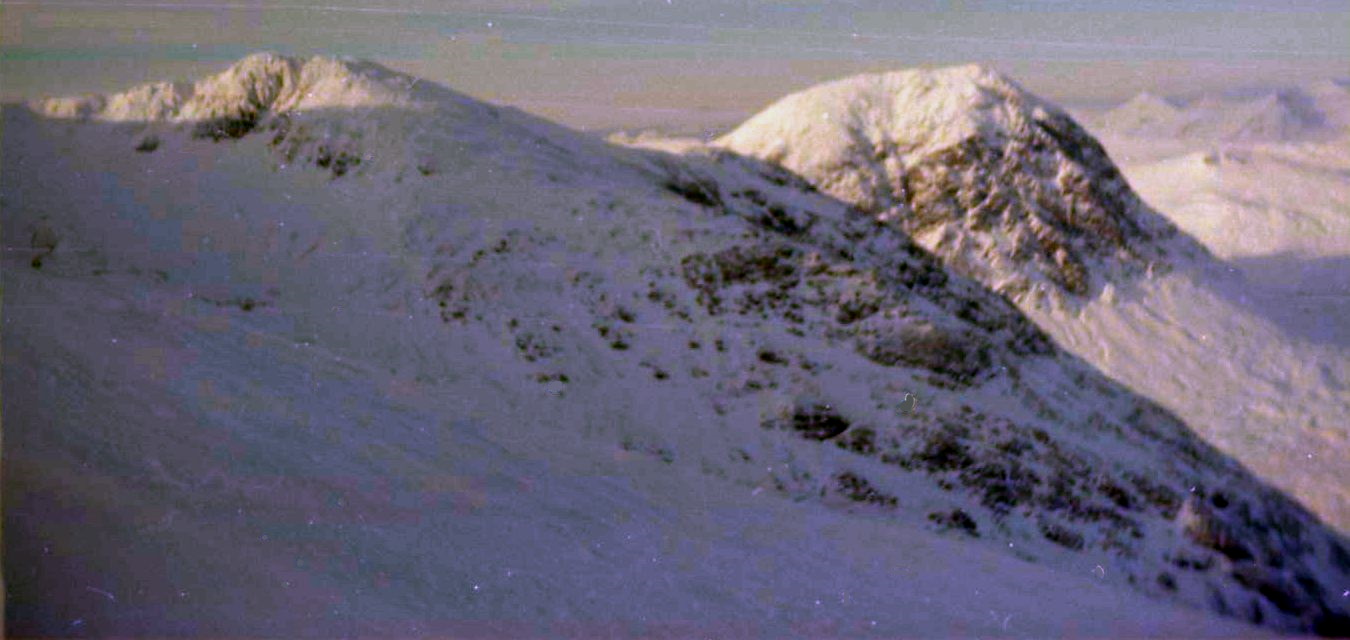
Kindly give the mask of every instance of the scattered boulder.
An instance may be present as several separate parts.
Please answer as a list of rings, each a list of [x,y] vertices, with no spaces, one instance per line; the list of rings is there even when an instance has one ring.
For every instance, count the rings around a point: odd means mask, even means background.
[[[933,319],[904,316],[895,314],[886,314],[864,320],[855,344],[858,352],[872,361],[885,366],[909,366],[922,368],[960,380],[969,380],[991,364],[988,342],[981,339],[970,330],[952,323],[941,323]]]

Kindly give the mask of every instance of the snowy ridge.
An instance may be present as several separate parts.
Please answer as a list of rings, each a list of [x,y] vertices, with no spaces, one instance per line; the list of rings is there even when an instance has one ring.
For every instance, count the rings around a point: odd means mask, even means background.
[[[1102,133],[1163,140],[1176,139],[1197,141],[1264,142],[1324,140],[1346,134],[1350,121],[1350,90],[1335,81],[1326,81],[1303,87],[1291,88],[1243,99],[1204,95],[1183,105],[1176,105],[1151,94],[1142,94],[1100,116],[1094,124]]]
[[[721,148],[649,142],[619,148],[437,88],[425,88],[425,109],[271,110],[242,135],[217,138],[169,128],[146,150],[142,128],[90,118],[81,126],[8,108],[1,198],[11,230],[5,253],[6,468],[25,472],[6,540],[44,540],[98,561],[66,568],[29,542],[15,556],[37,569],[10,584],[21,629],[53,634],[79,614],[93,633],[168,633],[163,610],[217,633],[284,635],[287,628],[239,627],[239,593],[268,593],[307,629],[351,629],[350,620],[430,620],[396,628],[401,635],[443,632],[436,620],[512,620],[511,635],[547,634],[557,618],[612,621],[611,635],[641,634],[663,620],[753,620],[757,626],[736,635],[1235,634],[1231,621],[1193,622],[1197,609],[1279,629],[1336,633],[1348,622],[1336,589],[1350,577],[1346,540],[1201,440],[1181,421],[1058,348],[1005,297],[949,268],[901,231],[780,167]],[[347,134],[355,164],[288,161],[297,123]],[[1062,591],[1090,611],[1118,610],[1121,597],[1142,608],[1137,620],[1085,618],[1076,610],[1037,612],[1015,597],[1028,583]],[[58,516],[72,499],[108,520],[105,547],[92,549]],[[922,557],[960,548],[1013,575],[953,574]],[[263,581],[202,584],[216,552]],[[81,586],[117,584],[118,607],[90,613]],[[147,553],[162,544],[176,559],[144,568],[111,551],[122,545]],[[757,563],[786,547],[794,554],[772,581]],[[98,189],[69,189],[74,174],[100,175]],[[969,599],[1022,605],[1016,612],[968,607]],[[317,154],[334,136],[316,135],[299,150]],[[888,571],[857,571],[858,558],[883,560]],[[915,587],[947,600],[914,601]],[[980,131],[974,119],[951,130]]]
[[[437,174],[465,161],[466,157],[498,147],[504,135],[546,149],[542,155],[554,159],[565,157],[585,165],[601,145],[517,110],[486,104],[438,85],[392,71],[376,63],[318,56],[304,61],[267,52],[247,56],[220,73],[195,82],[151,83],[118,94],[44,99],[29,106],[44,117],[108,123],[134,132],[133,149],[151,154],[170,139],[191,138],[218,142],[265,134],[276,168],[300,164],[321,167],[335,178],[351,172],[376,172],[396,177]]]
[[[824,191],[898,226],[952,267],[1020,301],[1074,301],[1097,292],[1103,284],[1167,266],[1168,241],[1177,237],[1174,227],[1142,205],[1096,141],[1061,110],[1028,93],[1003,76],[980,66],[860,75],[814,87],[781,99],[717,142],[725,148],[787,167]],[[1198,249],[1184,243],[1169,250],[1192,254]]]
[[[408,83],[400,82],[396,76],[377,66],[317,56],[304,61],[271,53],[257,53],[246,57],[222,72],[193,83],[153,83],[108,96],[97,95],[72,98],[50,98],[37,103],[37,111],[52,117],[89,119],[107,121],[216,123],[223,127],[234,127],[238,134],[264,114],[327,108],[408,107],[417,104]]]

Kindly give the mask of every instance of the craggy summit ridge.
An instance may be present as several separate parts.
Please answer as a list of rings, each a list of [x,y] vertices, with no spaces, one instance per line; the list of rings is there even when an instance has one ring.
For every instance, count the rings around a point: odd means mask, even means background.
[[[146,84],[118,94],[46,99],[38,103],[37,110],[47,116],[117,122],[164,122],[197,124],[202,135],[237,138],[248,132],[267,115],[326,108],[395,107],[427,106],[413,97],[412,82],[377,65],[317,56],[304,61],[271,53],[256,53],[242,59],[224,71],[193,83],[165,82]]]
[[[163,82],[143,85],[118,94],[45,99],[31,106],[35,112],[49,117],[139,126],[145,129],[136,146],[136,151],[153,152],[168,131],[187,129],[193,138],[218,141],[241,138],[253,132],[266,131],[272,134],[270,145],[285,165],[299,160],[331,171],[336,178],[352,170],[371,155],[383,139],[407,134],[387,135],[392,114],[413,112],[432,113],[434,104],[445,107],[452,103],[432,94],[436,89],[417,89],[415,80],[372,63],[317,56],[304,61],[271,53],[257,53],[245,57],[222,72],[191,83]],[[315,114],[341,112],[346,115],[336,121]],[[443,91],[466,107],[476,107],[458,95]],[[355,110],[374,114],[366,119],[351,116]]]
[[[1087,296],[1107,281],[1145,271],[1166,261],[1162,242],[1178,235],[1174,226],[1145,208],[1098,143],[1067,114],[985,67],[972,66],[861,75],[813,87],[783,98],[716,142],[722,147],[784,166],[831,194],[902,228],[953,268],[1021,301],[1027,298]]]
[[[276,169],[297,165],[316,166],[337,178],[351,172],[373,172],[397,176],[438,174],[474,155],[491,155],[502,146],[514,146],[523,140],[554,158],[565,155],[583,163],[603,155],[600,143],[514,109],[494,107],[442,86],[397,72],[370,61],[317,56],[305,60],[262,51],[245,57],[221,72],[193,82],[162,82],[143,85],[117,94],[42,99],[27,105],[36,114],[49,118],[110,124],[138,134],[135,151],[154,152],[165,139],[184,137],[222,142],[265,133]]]

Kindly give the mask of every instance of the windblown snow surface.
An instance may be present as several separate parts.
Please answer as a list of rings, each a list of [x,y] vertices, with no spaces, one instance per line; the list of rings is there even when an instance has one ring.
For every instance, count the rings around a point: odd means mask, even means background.
[[[1290,480],[1202,438],[1228,426],[1180,421],[1163,406],[1104,375],[1051,338],[1074,334],[1051,321],[1050,336],[981,278],[996,271],[950,267],[900,230],[783,168],[720,148],[661,141],[617,146],[366,63],[257,54],[199,83],[156,84],[119,94],[6,106],[3,127],[3,484],[7,633],[21,635],[877,636],[1250,636],[1273,631],[1346,632],[1350,542],[1276,487]],[[1138,199],[1098,163],[1072,175],[1088,213],[1113,239],[1105,244],[1060,230],[1065,250],[1042,252],[1017,274],[1051,314],[1098,305],[1117,281],[1166,328],[1147,275],[1177,252],[1208,259],[1170,224],[1133,208],[1122,218],[1109,203]],[[1010,199],[1052,195],[1037,165],[1011,179]],[[956,138],[972,122],[959,112],[932,111],[930,124]],[[1086,280],[1054,280],[1073,250]],[[1303,356],[1282,333],[1270,328],[1271,345]],[[1036,249],[1026,238],[999,256]]]

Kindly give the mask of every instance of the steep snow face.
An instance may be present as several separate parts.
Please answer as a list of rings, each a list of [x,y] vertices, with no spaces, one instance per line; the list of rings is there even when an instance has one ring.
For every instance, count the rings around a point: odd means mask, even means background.
[[[816,87],[783,98],[716,143],[722,147],[787,167],[824,191],[900,227],[954,269],[1018,300],[1075,299],[1095,293],[1105,281],[1122,279],[1164,262],[1163,241],[1176,236],[1175,229],[1140,203],[1098,143],[1061,110],[1032,95],[993,71],[976,66],[856,76]]]
[[[256,125],[236,136],[201,136],[194,122],[67,122],[7,108],[0,199],[6,213],[4,374],[7,608],[13,629],[52,636],[78,619],[89,633],[296,635],[297,630],[483,634],[468,621],[507,621],[500,635],[547,634],[556,619],[603,621],[610,636],[686,621],[752,621],[746,635],[1161,634],[1232,634],[1234,627],[1176,618],[1159,600],[1283,629],[1338,631],[1347,621],[1335,592],[1350,576],[1346,540],[1197,438],[1173,416],[1061,351],[1005,298],[945,267],[902,233],[775,166],[713,147],[619,148],[434,87],[419,86],[425,107],[260,111]],[[1063,610],[1027,605],[1027,587],[1066,598]],[[75,509],[101,523],[96,540],[66,520]],[[350,160],[334,170],[337,139]]]

